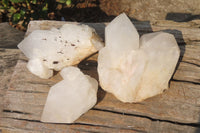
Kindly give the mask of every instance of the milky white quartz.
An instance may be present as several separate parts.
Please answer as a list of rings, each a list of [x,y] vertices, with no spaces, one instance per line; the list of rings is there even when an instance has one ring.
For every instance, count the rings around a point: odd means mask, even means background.
[[[94,29],[86,25],[66,24],[59,29],[53,28],[50,30],[35,30],[18,45],[19,49],[29,58],[29,61],[27,67],[29,71],[38,76],[41,78],[46,78],[44,79],[50,78],[53,74],[53,70],[54,70],[58,71],[67,66],[73,65],[77,64],[86,57],[96,52],[102,48],[104,44],[102,43],[101,39],[96,33]]]
[[[97,94],[98,84],[96,80],[87,75],[85,75],[76,67],[65,67],[60,73],[63,78],[63,80],[59,82],[50,88],[50,89],[46,102],[41,119],[42,122],[57,123],[72,123],[77,119],[83,114],[85,113],[95,105],[97,100]]]
[[[98,71],[100,84],[103,89],[113,94],[120,100],[123,102],[139,102],[145,99],[156,95],[161,93],[168,88],[168,83],[175,69],[178,59],[179,59],[180,51],[176,41],[173,35],[167,33],[161,32],[150,33],[143,35],[139,40],[139,35],[136,29],[129,19],[125,14],[121,14],[114,19],[105,29],[105,42],[106,46],[100,50],[98,58]]]

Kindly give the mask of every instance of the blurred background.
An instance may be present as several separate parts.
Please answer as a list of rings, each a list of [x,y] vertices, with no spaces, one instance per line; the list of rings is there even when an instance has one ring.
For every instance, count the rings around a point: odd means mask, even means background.
[[[7,22],[14,27],[20,30],[25,31],[30,20],[52,20],[65,21],[88,22],[107,22],[112,20],[116,16],[123,12],[125,12],[128,16],[136,21],[141,21],[164,20],[170,20],[180,22],[185,22],[190,21],[196,19],[200,19],[200,0],[0,0],[0,22]]]

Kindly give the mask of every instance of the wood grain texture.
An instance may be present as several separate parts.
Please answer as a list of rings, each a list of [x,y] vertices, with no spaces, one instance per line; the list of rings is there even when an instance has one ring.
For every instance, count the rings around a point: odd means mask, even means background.
[[[4,96],[9,84],[11,76],[14,70],[14,68],[17,62],[20,51],[17,49],[6,49],[0,48],[0,115],[1,117],[1,113],[3,108],[3,96]]]
[[[17,44],[24,38],[24,35],[25,33],[21,31],[14,29],[11,25],[10,27],[9,23],[0,23],[0,48],[17,48]]]
[[[178,41],[181,52],[181,56],[176,70],[169,84],[170,88],[160,95],[148,99],[140,103],[133,104],[123,103],[118,100],[111,94],[107,93],[100,88],[98,91],[98,101],[94,108],[83,115],[73,124],[52,124],[39,122],[41,115],[48,93],[50,87],[62,79],[58,73],[50,79],[46,80],[38,78],[29,72],[26,67],[27,59],[22,53],[14,59],[18,59],[17,64],[11,76],[11,80],[9,83],[8,88],[4,96],[4,102],[3,111],[0,117],[0,128],[4,132],[14,132],[18,133],[25,132],[31,133],[46,132],[48,133],[53,132],[130,132],[145,132],[156,133],[154,132],[173,133],[181,132],[184,133],[197,133],[200,129],[200,102],[200,37],[199,39],[200,33],[198,26],[198,22],[178,23],[167,21],[157,21],[155,22],[151,22],[149,27],[148,22],[134,22],[139,30],[140,34],[142,34],[152,31],[158,31],[162,30],[173,33]],[[97,61],[96,61],[98,54],[96,54],[81,62],[78,66],[84,73],[90,75],[98,80],[97,67]],[[57,28],[67,22],[43,21],[33,21],[29,27],[27,34],[36,29],[48,29],[53,26]],[[104,30],[105,24],[100,23],[96,24],[90,24],[90,26],[94,27],[101,36],[104,36]],[[12,56],[10,58],[14,60]],[[10,59],[8,62],[12,62]]]

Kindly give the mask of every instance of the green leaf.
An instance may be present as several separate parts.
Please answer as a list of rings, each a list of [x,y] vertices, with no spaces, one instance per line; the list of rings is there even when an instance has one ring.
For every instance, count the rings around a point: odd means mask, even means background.
[[[47,11],[48,9],[48,3],[46,3],[46,4],[42,9],[42,11]]]
[[[35,4],[37,3],[37,0],[32,0],[32,3]]]
[[[21,17],[21,14],[19,13],[15,13],[13,16],[13,22],[17,23],[17,21],[18,23]]]
[[[26,0],[10,0],[11,2],[16,3],[24,2]]]
[[[71,0],[67,0],[66,2],[66,6],[67,4],[68,6],[71,5]]]
[[[24,16],[26,12],[24,10],[20,10],[21,17],[22,16]]]
[[[60,0],[57,2],[62,3],[66,3],[66,0]]]
[[[12,5],[8,11],[12,14],[16,12],[16,10]]]

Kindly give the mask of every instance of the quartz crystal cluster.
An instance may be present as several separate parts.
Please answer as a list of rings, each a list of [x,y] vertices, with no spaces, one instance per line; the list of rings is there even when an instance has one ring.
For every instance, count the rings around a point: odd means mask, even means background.
[[[96,80],[87,75],[85,75],[76,67],[67,67],[63,69],[60,73],[63,78],[63,80],[51,87],[49,92],[43,112],[42,116],[41,121],[45,122],[56,123],[72,123],[96,104],[97,98],[97,94],[98,84]]]
[[[121,14],[114,19],[105,29],[105,42],[106,46],[99,51],[98,62],[98,71],[100,84],[103,89],[115,95],[115,97],[124,102],[139,102],[145,99],[156,95],[161,93],[168,88],[168,83],[175,69],[178,59],[179,59],[180,51],[174,36],[168,33],[158,32],[146,34],[139,38],[139,34],[133,24],[125,14]]]
[[[95,30],[85,25],[81,25],[65,24],[59,29],[52,28],[51,30],[38,30],[34,31],[19,44],[18,46],[29,59],[27,67],[32,73],[42,78],[50,78],[53,74],[53,70],[57,71],[61,70],[60,74],[64,79],[51,87],[48,95],[41,119],[42,122],[59,123],[72,123],[96,104],[97,100],[97,94],[98,84],[96,80],[87,75],[85,75],[76,67],[70,66],[77,64],[86,57],[99,50],[98,63],[98,67],[99,81],[101,86],[104,90],[114,94],[117,98],[123,102],[138,102],[161,93],[168,88],[168,83],[174,71],[180,55],[180,51],[174,36],[170,34],[162,32],[158,32],[146,34],[139,38],[139,34],[133,24],[125,14],[121,14],[112,21],[105,29],[105,41],[106,45],[103,49],[103,44],[100,38],[96,33]]]
[[[53,74],[53,70],[54,70],[58,71],[67,66],[78,64],[79,62],[88,56],[96,52],[103,47],[103,44],[100,37],[97,35],[94,29],[86,25],[65,24],[59,29],[53,28],[50,30],[35,30],[18,45],[19,49],[29,58],[29,63],[28,61],[27,67],[29,71],[38,76],[45,79],[49,78],[54,75]]]

